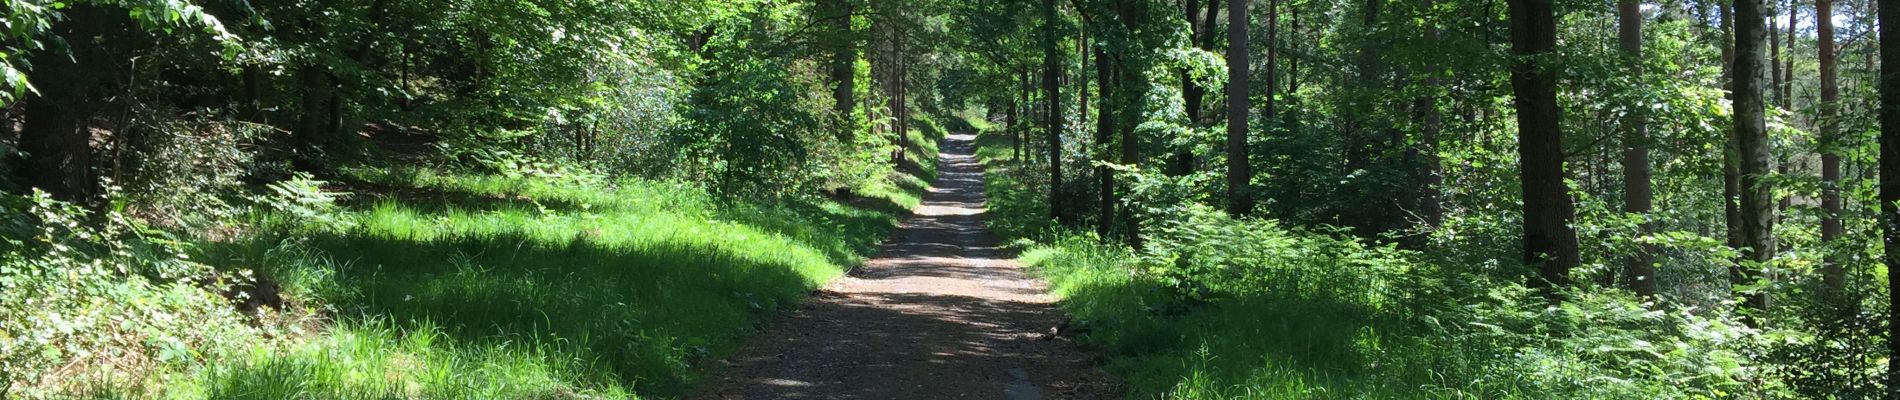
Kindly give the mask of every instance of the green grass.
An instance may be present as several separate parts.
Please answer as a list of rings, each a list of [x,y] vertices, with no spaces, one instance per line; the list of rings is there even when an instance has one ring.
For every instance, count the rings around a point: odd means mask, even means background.
[[[1203,303],[1181,304],[1161,278],[1132,271],[1127,250],[1099,245],[1079,237],[1034,247],[1020,258],[1039,276],[1049,280],[1067,312],[1089,328],[1083,341],[1110,357],[1106,369],[1123,378],[1133,398],[1163,397],[1185,399],[1429,398],[1431,394],[1406,385],[1405,367],[1378,365],[1379,351],[1390,345],[1382,333],[1397,323],[1366,307],[1348,303],[1254,293],[1236,294]]]
[[[991,197],[991,229],[1025,247],[1019,259],[1038,276],[1048,281],[1066,313],[1086,329],[1081,341],[1108,357],[1105,368],[1123,381],[1131,398],[1223,399],[1396,398],[1428,397],[1396,380],[1397,369],[1377,368],[1372,361],[1386,340],[1382,333],[1397,323],[1369,306],[1312,296],[1289,296],[1277,291],[1215,287],[1208,300],[1184,300],[1168,276],[1147,272],[1130,249],[1057,229],[1045,216],[1045,195],[1036,190],[1035,176],[1018,174],[1019,164],[1012,158],[1010,138],[992,133],[979,136],[979,156],[989,164],[985,180]]]
[[[1105,368],[1123,380],[1131,398],[1212,399],[1351,399],[1522,398],[1526,399],[1719,398],[1794,398],[1764,364],[1750,357],[1769,347],[1763,337],[1728,316],[1646,306],[1624,291],[1582,290],[1565,293],[1566,301],[1555,307],[1512,274],[1489,275],[1470,267],[1446,267],[1428,253],[1400,250],[1324,228],[1288,228],[1272,220],[1232,219],[1202,203],[1171,204],[1143,215],[1144,248],[1140,251],[1056,226],[1046,218],[1046,203],[1033,174],[1018,173],[1006,139],[987,134],[978,140],[987,168],[991,228],[1023,249],[1020,260],[1051,285],[1084,343],[1106,356]]]
[[[897,223],[893,214],[821,199],[795,199],[772,203],[725,202],[691,186],[632,180],[612,183],[436,174],[424,171],[355,173],[360,194],[346,199],[330,223],[270,214],[256,223],[262,233],[238,241],[201,246],[197,258],[227,269],[253,269],[283,287],[297,314],[320,320],[310,332],[168,373],[161,392],[172,396],[227,398],[629,398],[635,395],[669,397],[689,393],[715,362],[753,332],[756,321],[801,300],[811,290],[862,261]],[[901,206],[921,190],[902,186],[869,197]]]

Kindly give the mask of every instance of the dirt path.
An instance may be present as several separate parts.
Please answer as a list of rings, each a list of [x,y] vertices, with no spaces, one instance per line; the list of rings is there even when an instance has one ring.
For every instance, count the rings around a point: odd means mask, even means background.
[[[1027,277],[984,227],[984,195],[981,167],[973,157],[973,135],[952,135],[943,145],[940,178],[921,206],[873,261],[824,288],[801,309],[772,323],[732,360],[724,379],[708,399],[824,398],[829,399],[1107,399],[1109,390],[1084,353],[1066,339],[1049,334],[1063,317],[1040,281]]]

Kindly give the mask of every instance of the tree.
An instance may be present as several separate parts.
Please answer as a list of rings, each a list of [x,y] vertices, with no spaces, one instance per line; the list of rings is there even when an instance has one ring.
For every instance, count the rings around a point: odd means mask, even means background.
[[[1524,263],[1537,269],[1540,275],[1531,281],[1531,286],[1542,289],[1554,299],[1556,287],[1568,285],[1570,269],[1581,263],[1577,237],[1571,225],[1575,210],[1565,180],[1560,111],[1556,96],[1556,72],[1548,58],[1552,55],[1556,40],[1556,29],[1551,0],[1510,0],[1508,4],[1513,56],[1511,77],[1519,131],[1520,180],[1523,194]]]
[[[1646,220],[1652,207],[1652,193],[1647,128],[1646,105],[1633,104],[1622,122],[1624,149],[1622,163],[1624,183],[1624,211],[1645,218],[1639,229],[1639,234],[1646,234],[1651,226]],[[1639,0],[1618,0],[1619,47],[1626,62],[1626,69],[1639,83],[1643,82],[1642,50],[1643,34],[1641,4]],[[1630,254],[1625,267],[1629,287],[1641,297],[1653,297],[1657,290],[1652,246],[1644,244]]]
[[[1097,84],[1099,92],[1096,143],[1103,153],[1108,153],[1108,147],[1116,134],[1114,90],[1115,80],[1114,68],[1107,54],[1099,48],[1103,45],[1097,42],[1095,62]],[[1100,218],[1097,232],[1100,237],[1109,238],[1113,232],[1114,223],[1117,219],[1115,210],[1117,202],[1114,174],[1112,170],[1105,166],[1098,166],[1096,170],[1101,191],[1100,196]]]
[[[1046,94],[1044,114],[1045,121],[1050,180],[1049,204],[1051,217],[1066,222],[1069,214],[1065,209],[1065,200],[1062,194],[1063,178],[1061,170],[1062,156],[1061,138],[1063,130],[1063,110],[1060,91],[1060,82],[1063,74],[1059,44],[1057,4],[1055,0],[1044,0],[1042,4],[1043,24],[1043,76],[1042,87]]]
[[[1251,213],[1253,205],[1250,195],[1251,168],[1249,164],[1248,137],[1249,94],[1247,8],[1249,0],[1228,0],[1229,36],[1227,59],[1229,78],[1227,89],[1228,115],[1226,134],[1227,172],[1227,212],[1236,217]]]
[[[1223,3],[1219,0],[1206,0],[1202,8],[1202,0],[1186,0],[1184,9],[1189,27],[1189,37],[1194,46],[1211,51],[1215,45],[1218,11]],[[1198,84],[1187,70],[1181,71],[1183,100],[1184,108],[1191,126],[1202,126],[1204,115],[1203,105],[1207,89]],[[1168,173],[1177,176],[1187,175],[1193,171],[1195,157],[1190,149],[1183,148],[1176,151],[1168,161]],[[1196,15],[1204,10],[1204,14]]]
[[[1889,304],[1900,304],[1900,8],[1883,3],[1878,9],[1880,75],[1877,80],[1879,95],[1879,211],[1879,220],[1884,246],[1883,263],[1887,268]],[[1889,307],[1887,343],[1889,354],[1900,354],[1900,322],[1900,308]],[[1886,388],[1889,398],[1900,397],[1900,363],[1888,363]]]
[[[1439,80],[1439,68],[1435,62],[1428,62],[1424,69],[1425,77],[1422,82],[1426,90],[1433,91],[1416,98],[1414,108],[1422,115],[1420,123],[1420,146],[1412,151],[1420,154],[1422,168],[1419,174],[1419,184],[1423,193],[1418,202],[1427,227],[1436,228],[1442,224],[1444,216],[1443,195],[1444,172],[1439,152],[1439,144],[1443,115],[1439,108],[1438,94]],[[1436,21],[1431,15],[1435,2],[1431,0],[1422,0],[1420,7],[1425,16],[1427,42],[1438,42],[1441,34]],[[1267,119],[1273,120],[1270,112]]]
[[[1730,273],[1736,285],[1754,285],[1764,278],[1759,269],[1766,268],[1776,252],[1773,232],[1776,210],[1772,187],[1769,181],[1771,152],[1766,127],[1763,76],[1765,72],[1763,45],[1766,38],[1765,6],[1762,0],[1742,0],[1734,3],[1735,61],[1733,73],[1733,111],[1732,140],[1737,151],[1738,185],[1739,200],[1738,206],[1743,259]],[[1745,307],[1760,310],[1768,308],[1767,290],[1754,290],[1746,296]]]
[[[857,57],[856,35],[853,29],[853,0],[822,0],[820,4],[820,12],[818,16],[828,28],[829,49],[832,55],[828,65],[828,78],[832,81],[835,113],[844,121],[852,121],[855,108],[855,73]],[[842,124],[839,128],[840,140],[848,144],[854,140],[855,127],[848,124]]]
[[[1835,245],[1843,233],[1840,215],[1842,210],[1841,187],[1841,158],[1837,147],[1840,135],[1837,118],[1839,94],[1836,52],[1832,14],[1833,0],[1816,0],[1815,13],[1817,33],[1820,88],[1819,121],[1819,136],[1822,170],[1822,201],[1821,234],[1823,244]],[[1823,265],[1823,284],[1828,296],[1836,294],[1843,288],[1845,273],[1838,258],[1833,256],[1836,252],[1830,252]]]
[[[201,27],[211,38],[228,43],[234,40],[217,19],[190,2],[146,0],[120,1],[82,0],[48,5],[16,2],[6,20],[12,28],[0,35],[0,40],[28,50],[26,57],[0,56],[0,104],[1,108],[21,98],[24,120],[17,143],[26,154],[20,180],[49,193],[54,199],[92,204],[100,182],[93,172],[91,119],[101,110],[105,99],[113,95],[126,83],[114,68],[129,63],[129,47],[142,42],[139,32],[168,32],[177,27]],[[45,48],[47,42],[62,42],[67,45]],[[143,11],[128,14],[125,8]]]

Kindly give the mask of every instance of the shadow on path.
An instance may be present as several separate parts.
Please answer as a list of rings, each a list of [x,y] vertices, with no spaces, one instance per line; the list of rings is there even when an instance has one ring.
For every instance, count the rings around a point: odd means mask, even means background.
[[[1089,355],[1065,339],[1049,334],[1063,317],[1042,283],[1025,275],[985,228],[982,168],[973,157],[973,134],[950,135],[943,147],[941,176],[917,211],[871,262],[828,285],[798,310],[771,323],[729,362],[725,376],[705,397],[712,399],[824,398],[829,399],[1041,398],[1082,399],[1113,397],[1103,378],[1090,364]]]

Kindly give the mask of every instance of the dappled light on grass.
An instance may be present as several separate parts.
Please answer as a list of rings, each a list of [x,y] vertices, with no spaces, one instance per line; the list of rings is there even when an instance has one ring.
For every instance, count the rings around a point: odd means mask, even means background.
[[[316,385],[316,393],[401,393],[400,398],[446,390],[444,397],[563,397],[590,392],[603,397],[684,393],[706,367],[752,331],[752,321],[801,299],[808,291],[862,260],[895,221],[891,215],[823,200],[793,201],[777,205],[726,203],[686,186],[636,181],[618,182],[610,187],[488,177],[383,174],[369,176],[398,191],[431,195],[378,200],[358,199],[336,224],[292,223],[278,227],[284,233],[207,250],[216,258],[261,264],[266,275],[280,279],[293,295],[319,300],[340,324],[319,341],[263,351],[270,355],[208,369],[196,376],[209,388],[259,386],[255,393],[275,393],[272,388]],[[494,379],[521,384],[500,389],[471,385],[461,370],[514,374]],[[384,380],[331,375],[332,370],[388,377]],[[324,349],[342,345],[343,359]]]

